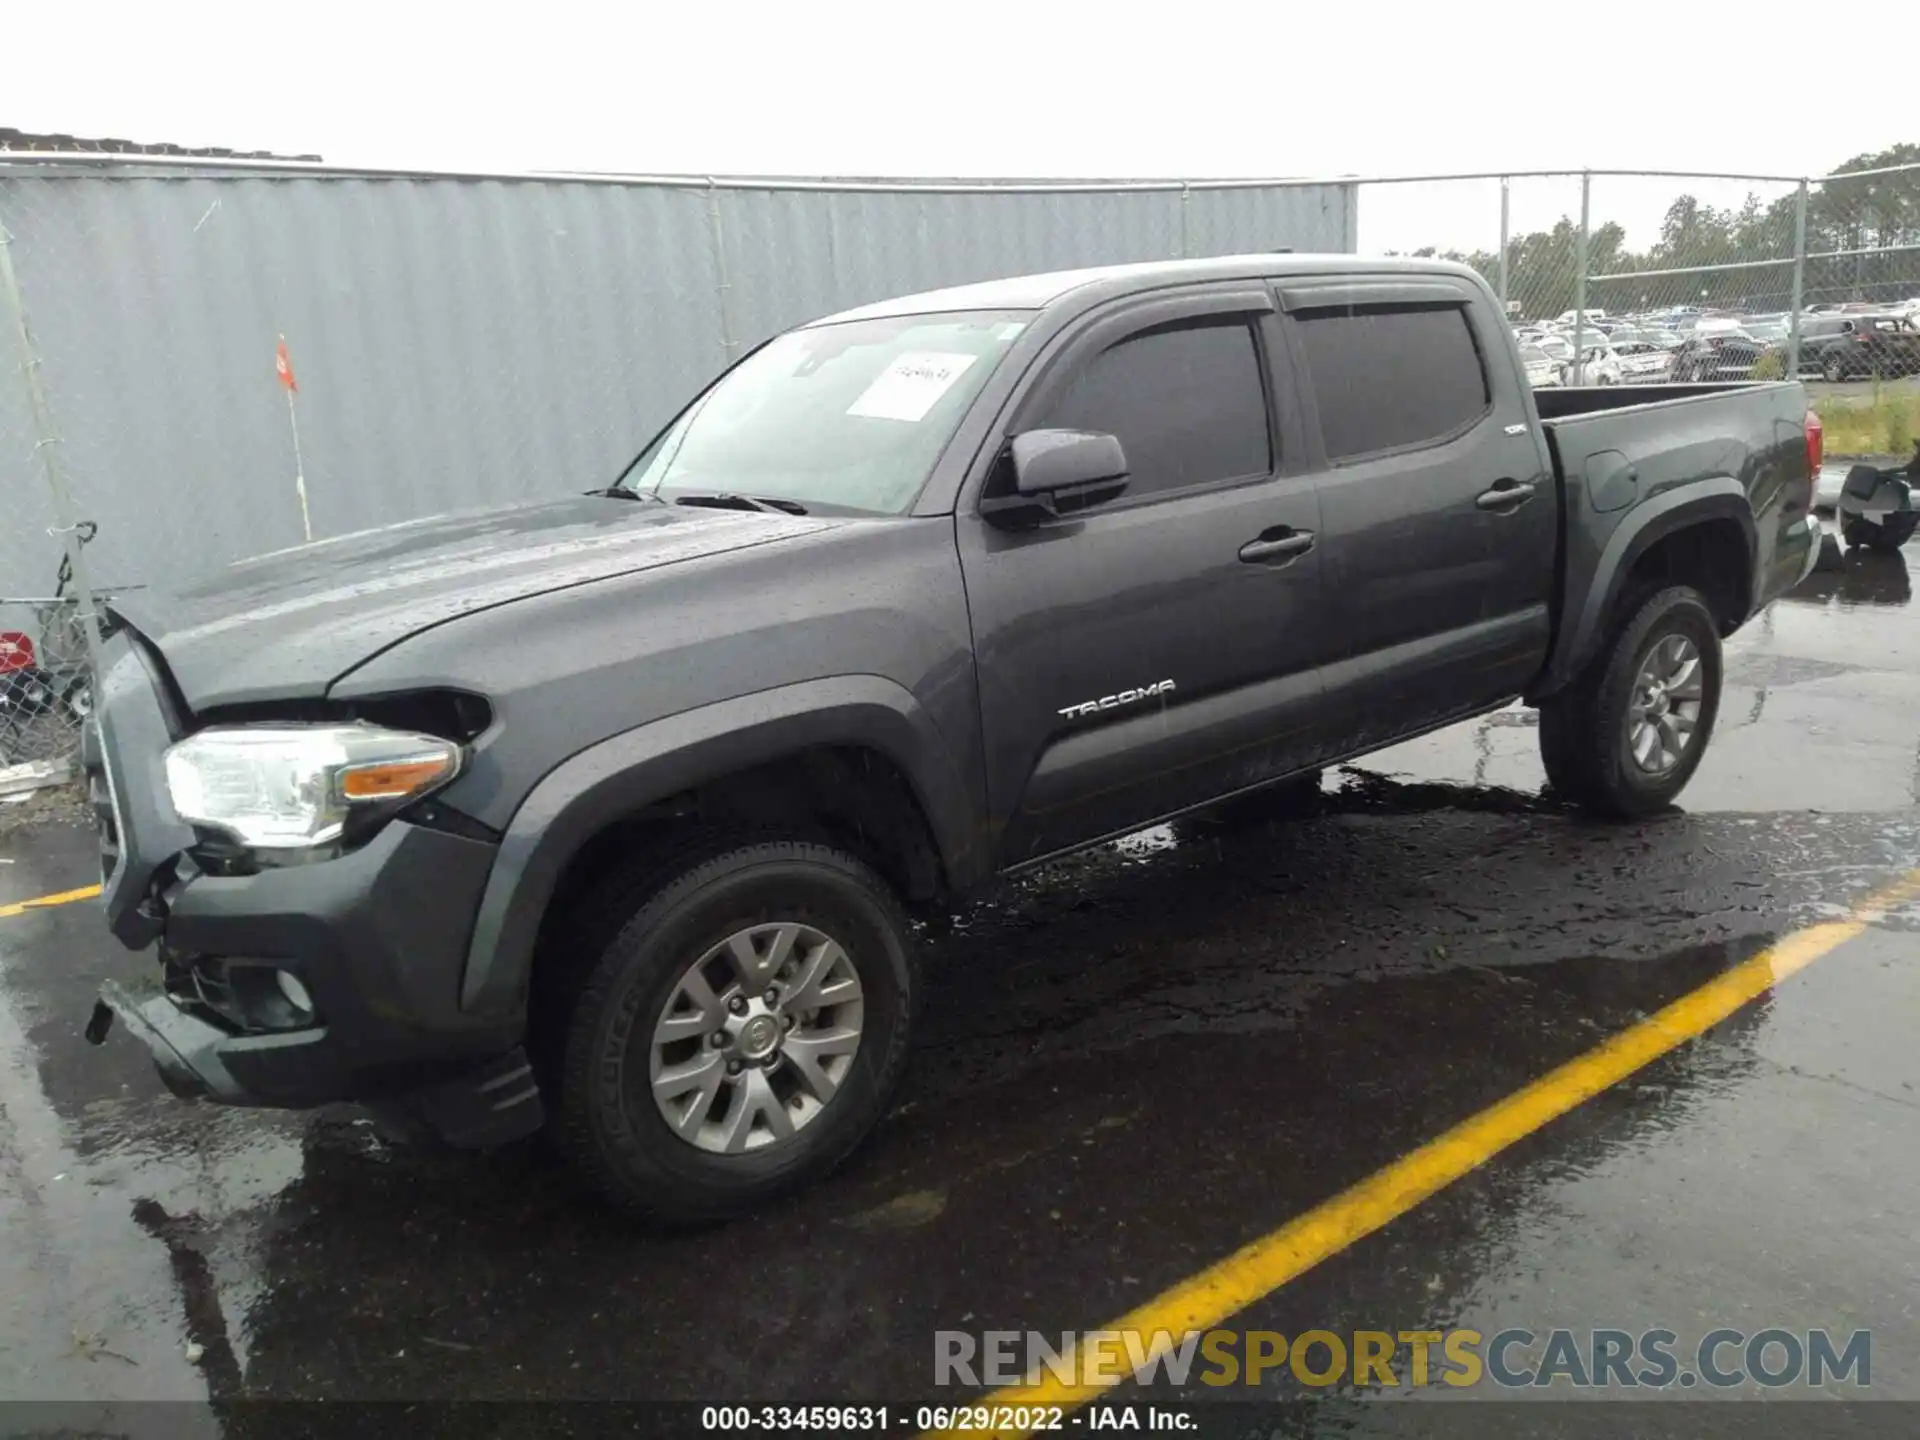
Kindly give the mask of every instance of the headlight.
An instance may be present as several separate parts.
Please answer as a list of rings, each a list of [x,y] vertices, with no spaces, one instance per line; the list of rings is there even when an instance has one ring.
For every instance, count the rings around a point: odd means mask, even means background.
[[[353,820],[389,812],[443,785],[459,772],[463,752],[458,744],[436,737],[357,724],[317,726],[269,725],[212,728],[193,735],[165,752],[165,774],[173,807],[184,821],[228,832],[249,847],[264,850],[303,850],[324,846],[340,838]]]

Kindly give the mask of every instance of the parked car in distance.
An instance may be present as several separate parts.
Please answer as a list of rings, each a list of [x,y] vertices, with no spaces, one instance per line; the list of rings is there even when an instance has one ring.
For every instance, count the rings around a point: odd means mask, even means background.
[[[1561,327],[1573,327],[1584,312],[1586,324],[1590,326],[1598,322],[1605,321],[1608,317],[1607,312],[1601,309],[1589,308],[1583,312],[1576,310],[1568,310],[1559,315],[1553,323]]]
[[[1588,343],[1582,351],[1578,362],[1564,365],[1563,383],[1571,385],[1593,385],[1604,386],[1621,384],[1624,377],[1621,359],[1608,342]]]
[[[1785,344],[1789,334],[1789,316],[1782,315],[1755,315],[1746,317],[1741,329],[1750,336],[1768,346]]]
[[[1893,314],[1843,313],[1806,317],[1801,324],[1799,363],[1802,374],[1815,374],[1832,383],[1861,378],[1892,378],[1920,373],[1920,331],[1913,318]]]
[[[1742,380],[1750,379],[1764,347],[1749,336],[1736,330],[1698,334],[1686,340],[1671,353],[1669,378],[1676,383]]]
[[[1559,386],[1562,382],[1562,363],[1540,346],[1523,344],[1518,350],[1529,387]]]
[[[1571,362],[1574,353],[1571,341],[1566,337],[1556,332],[1548,332],[1537,338],[1533,343],[1551,356],[1558,362]]]
[[[578,476],[583,492],[346,535],[229,568],[186,589],[117,598],[81,754],[103,862],[101,912],[139,989],[106,982],[86,1033],[103,1043],[117,1018],[181,1095],[284,1108],[362,1101],[464,1145],[497,1144],[550,1125],[556,1146],[619,1206],[673,1222],[731,1217],[821,1175],[848,1156],[888,1110],[923,994],[918,928],[1008,875],[1214,803],[1317,781],[1319,770],[1525,699],[1537,706],[1543,768],[1559,796],[1603,817],[1650,816],[1679,796],[1709,745],[1722,688],[1721,642],[1812,572],[1822,531],[1810,512],[1819,433],[1798,382],[1711,388],[1649,403],[1589,388],[1530,391],[1495,294],[1473,270],[1444,262],[1269,254],[1029,275],[879,302],[789,330],[737,360],[613,475]],[[1444,883],[1484,902],[1487,870],[1463,857]]]
[[[1620,350],[1623,346],[1637,344],[1649,344],[1661,350],[1672,350],[1682,344],[1682,335],[1672,330],[1649,325],[1636,327],[1630,326],[1613,332],[1609,338],[1615,349]]]
[[[1635,340],[1622,344],[1615,343],[1613,350],[1618,359],[1622,383],[1655,383],[1669,379],[1672,363],[1672,351],[1647,340]]]

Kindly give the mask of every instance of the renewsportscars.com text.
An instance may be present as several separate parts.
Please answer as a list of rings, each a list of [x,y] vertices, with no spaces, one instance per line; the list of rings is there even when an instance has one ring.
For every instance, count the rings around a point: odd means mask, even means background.
[[[934,1346],[934,1384],[975,1388],[1038,1384],[1048,1378],[1065,1385],[1098,1386],[1135,1376],[1148,1385],[1257,1386],[1291,1382],[1310,1387],[1345,1385],[1394,1389],[1432,1385],[1617,1389],[1848,1384],[1864,1388],[1871,1384],[1871,1331],[1773,1328],[1750,1331],[1716,1328],[1687,1343],[1672,1329],[1505,1329],[1489,1335],[1472,1329],[1335,1332],[1316,1328],[1290,1337],[1275,1331],[1097,1331],[1050,1335],[1017,1331],[936,1331]]]

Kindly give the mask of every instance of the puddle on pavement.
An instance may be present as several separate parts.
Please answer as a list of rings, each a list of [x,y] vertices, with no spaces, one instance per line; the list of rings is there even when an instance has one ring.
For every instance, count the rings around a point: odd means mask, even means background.
[[[852,1362],[869,1394],[890,1395],[921,1336],[974,1308],[998,1322],[1095,1323],[1228,1244],[1325,1195],[1741,959],[1784,929],[1913,861],[1913,823],[1803,815],[1712,816],[1705,805],[1626,829],[1571,819],[1541,787],[1531,712],[1514,708],[1435,738],[1446,764],[1429,775],[1385,758],[1332,772],[1321,794],[1277,817],[1196,815],[1017,878],[932,936],[931,1004],[902,1105],[867,1156],[837,1179],[756,1221],[750,1248],[733,1231],[673,1238],[634,1233],[531,1146],[487,1157],[392,1150],[352,1117],[281,1118],[176,1105],[148,1076],[79,1052],[72,1027],[88,977],[62,958],[0,956],[0,1001],[16,997],[21,1056],[40,1053],[40,1130],[25,1176],[41,1192],[76,1183],[89,1200],[71,1222],[20,1233],[23,1256],[79,1268],[81,1306],[59,1323],[140,1351],[142,1385],[351,1396],[740,1393],[715,1356],[783,1354],[802,1389]],[[1793,698],[1821,692],[1893,720],[1909,768],[1918,695],[1794,639],[1781,614],[1737,658],[1744,730],[1761,737],[1761,763],[1817,767],[1823,740]],[[1607,1103],[1632,1126],[1678,1124],[1688,1088],[1738,1078],[1740,1025],[1758,1024],[1759,1006],[1697,1061]],[[845,1344],[831,1355],[780,1347],[823,1304],[844,1318]],[[1160,1238],[1117,1269],[1113,1236],[1123,1223]],[[1175,1244],[1196,1193],[1217,1211],[1205,1236]],[[1838,624],[1836,590],[1792,610]],[[731,1287],[757,1296],[751,1316],[710,1302]],[[1037,1298],[1030,1277],[1047,1266],[1059,1281]]]

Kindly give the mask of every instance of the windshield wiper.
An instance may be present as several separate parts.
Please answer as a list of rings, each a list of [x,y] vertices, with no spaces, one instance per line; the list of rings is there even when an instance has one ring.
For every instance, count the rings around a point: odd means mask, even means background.
[[[582,492],[587,496],[631,500],[649,500],[655,498],[650,494],[638,492],[617,484],[612,486]]]
[[[714,508],[726,508],[805,516],[809,512],[799,503],[788,499],[750,496],[729,492],[679,494],[673,498],[676,504]]]

